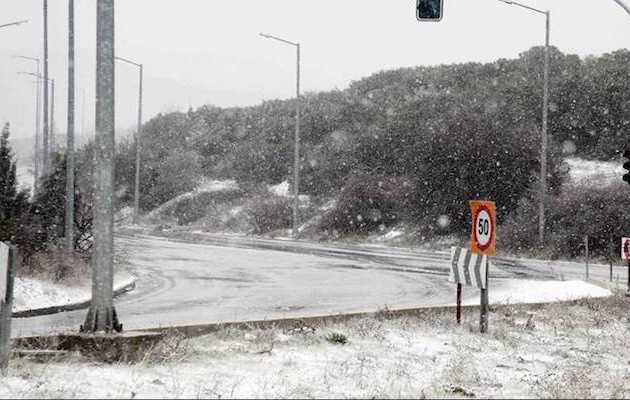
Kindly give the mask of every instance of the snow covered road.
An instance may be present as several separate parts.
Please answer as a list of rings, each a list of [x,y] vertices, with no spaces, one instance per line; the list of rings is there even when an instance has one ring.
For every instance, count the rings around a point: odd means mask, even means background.
[[[454,286],[445,279],[447,265],[440,255],[416,256],[412,253],[396,255],[394,250],[352,250],[354,256],[337,251],[332,254],[310,252],[306,254],[293,251],[282,251],[258,248],[239,248],[171,240],[156,237],[127,235],[116,237],[116,248],[128,254],[129,262],[137,277],[136,289],[116,299],[116,308],[125,330],[243,320],[257,320],[356,312],[371,312],[386,307],[391,309],[436,305],[454,304]],[[87,311],[81,310],[53,315],[14,320],[13,336],[64,330],[77,330]],[[530,293],[537,284],[526,280],[504,279],[510,277],[503,271],[500,278],[492,278],[490,284],[490,302],[502,300],[493,293],[519,293],[519,285],[528,285]],[[607,290],[581,282],[573,285],[571,290],[556,299],[608,295]],[[464,292],[464,302],[474,304],[478,299],[478,290],[466,288]]]

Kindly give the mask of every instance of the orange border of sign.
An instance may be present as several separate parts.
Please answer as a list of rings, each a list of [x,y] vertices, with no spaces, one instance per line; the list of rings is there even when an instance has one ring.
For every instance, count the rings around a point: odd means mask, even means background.
[[[482,254],[490,256],[496,254],[496,209],[495,202],[490,201],[470,200],[471,217],[472,215],[471,222],[470,248],[473,253]],[[476,239],[475,230],[475,221],[478,215],[483,209],[489,214],[491,222],[491,237],[489,243],[484,246],[479,245]]]
[[[629,241],[630,243],[630,238],[626,237],[622,237],[621,240],[621,256],[622,260],[630,260],[630,252],[627,253],[625,250],[626,250],[626,245]]]

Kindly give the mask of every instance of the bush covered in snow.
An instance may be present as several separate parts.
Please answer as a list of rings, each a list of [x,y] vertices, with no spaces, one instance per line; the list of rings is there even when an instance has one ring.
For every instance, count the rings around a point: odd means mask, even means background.
[[[291,228],[292,224],[292,204],[293,200],[289,198],[275,195],[263,192],[249,199],[249,203],[245,209],[252,227],[255,234],[263,234],[278,230]]]
[[[324,217],[320,223],[320,229],[331,232],[346,233],[360,233],[365,234],[395,224],[406,216],[409,212],[405,208],[405,200],[410,190],[404,181],[390,176],[376,175],[358,175],[350,178],[341,193],[335,208]]]
[[[546,214],[546,239],[543,251],[553,257],[572,257],[584,255],[584,244],[586,234],[589,238],[589,251],[592,255],[606,257],[618,257],[618,245],[620,238],[627,235],[627,230],[630,225],[630,200],[627,185],[619,180],[619,183],[604,187],[588,186],[570,186],[560,196],[550,199]],[[500,245],[515,251],[538,249],[538,201],[533,198],[522,201],[517,211],[501,226],[498,238]]]

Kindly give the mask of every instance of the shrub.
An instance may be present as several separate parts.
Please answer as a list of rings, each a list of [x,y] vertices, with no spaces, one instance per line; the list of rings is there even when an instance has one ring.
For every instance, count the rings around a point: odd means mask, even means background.
[[[630,196],[628,196],[628,189],[624,183],[620,182],[615,185],[604,187],[571,186],[558,197],[551,198],[546,210],[545,252],[552,257],[574,257],[584,254],[584,236],[589,235],[589,252],[595,256],[609,256],[612,248],[616,250],[621,237],[627,234],[627,230],[630,225],[630,214],[626,213],[630,206]],[[538,228],[538,201],[532,198],[521,200],[518,210],[500,228],[502,245],[514,250],[529,250],[537,248]]]
[[[10,124],[6,123],[2,131],[0,138],[0,241],[14,241],[16,232],[21,218],[27,208],[28,202],[28,192],[24,191],[18,191],[17,185],[16,172],[17,165],[13,158],[13,153],[9,141],[10,132],[9,130]]]
[[[205,216],[213,213],[216,208],[220,205],[242,197],[242,190],[238,189],[228,189],[230,190],[212,191],[197,191],[178,197],[176,201],[164,208],[160,207],[160,216],[164,216],[176,218],[179,225],[187,224],[196,221]]]
[[[268,194],[257,194],[252,199],[252,203],[246,208],[253,228],[253,233],[258,234],[262,234],[281,229],[289,229],[292,225],[292,199]]]
[[[33,262],[37,264],[37,260],[32,257],[42,253],[51,255],[51,259],[58,261],[51,263],[50,268],[56,271],[55,275],[57,279],[61,279],[70,272],[63,257],[54,257],[52,253],[59,252],[64,245],[62,240],[65,236],[65,203],[66,165],[65,158],[57,153],[54,157],[54,167],[51,173],[42,180],[40,190],[22,219],[16,235],[16,242],[20,248],[20,253],[25,264]],[[81,257],[88,261],[91,257],[92,213],[91,204],[85,201],[81,191],[75,185],[74,230],[74,251]]]
[[[201,175],[201,169],[198,154],[192,151],[183,151],[171,154],[159,159],[147,160],[141,170],[141,177],[140,181],[141,185],[140,207],[144,209],[151,209],[183,193],[193,190],[198,183]]]
[[[325,340],[331,343],[336,344],[347,344],[348,340],[346,336],[346,335],[343,334],[338,332],[331,332],[325,336]]]
[[[350,178],[342,191],[336,208],[323,219],[320,225],[320,229],[330,231],[336,231],[340,233],[355,233],[366,234],[384,227],[393,225],[403,218],[406,213],[407,199],[409,192],[409,186],[402,179],[381,175],[358,175]]]

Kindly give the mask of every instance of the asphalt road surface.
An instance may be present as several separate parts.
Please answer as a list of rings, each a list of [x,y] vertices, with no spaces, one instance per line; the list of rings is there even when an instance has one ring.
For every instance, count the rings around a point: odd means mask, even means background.
[[[119,235],[116,239],[116,251],[124,257],[138,276],[136,289],[115,299],[115,307],[125,330],[231,321],[254,320],[367,311],[375,311],[384,307],[393,308],[455,304],[455,286],[447,281],[449,262],[447,252],[425,252],[383,247],[328,245],[295,241],[228,237],[220,235],[196,235],[177,239],[142,235]],[[491,286],[506,278],[550,279],[584,278],[584,265],[531,260],[514,260],[495,258],[490,271]],[[13,336],[65,331],[76,331],[85,318],[87,309],[44,316],[13,319]],[[608,268],[591,266],[591,276],[608,277]],[[615,271],[618,276],[626,271],[623,267]],[[479,297],[472,290],[470,296]]]

